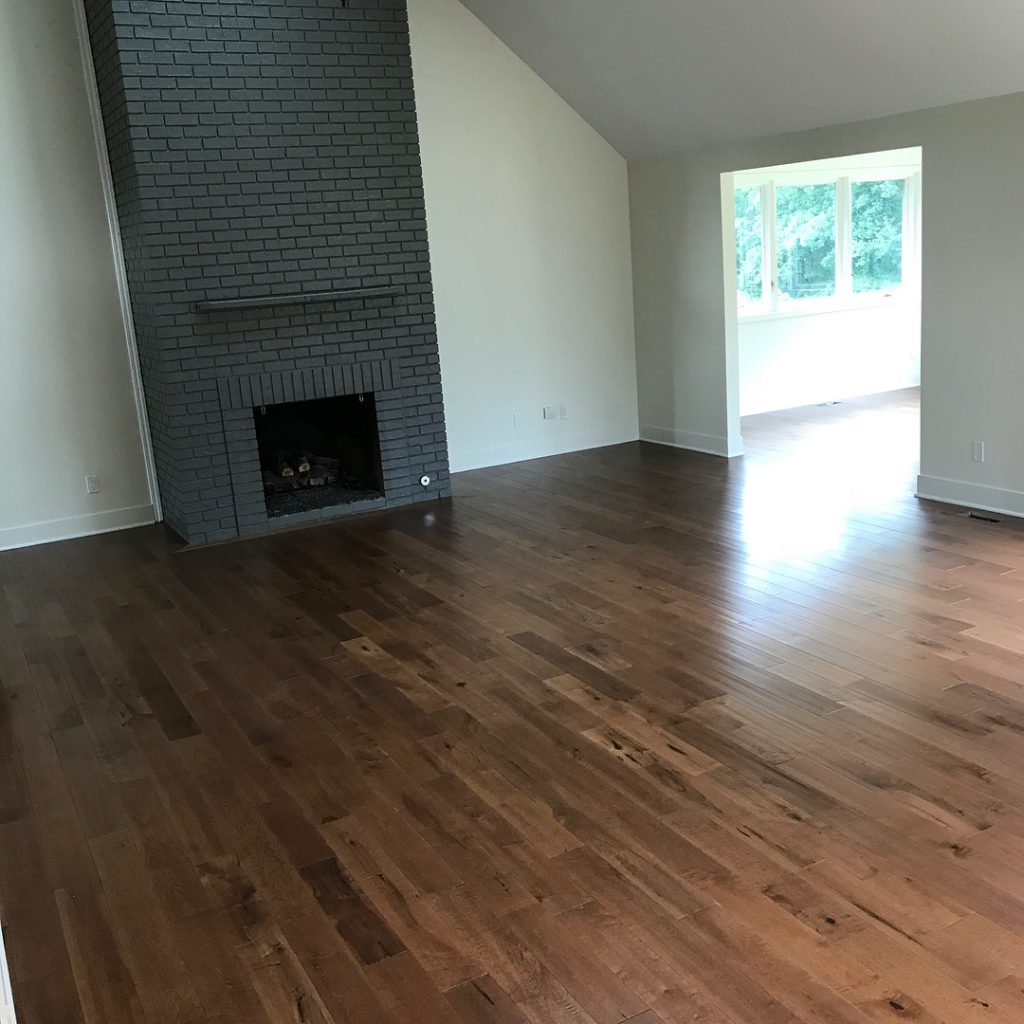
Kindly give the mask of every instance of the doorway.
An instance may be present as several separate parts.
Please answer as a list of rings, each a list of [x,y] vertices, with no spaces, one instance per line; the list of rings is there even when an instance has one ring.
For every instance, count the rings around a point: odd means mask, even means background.
[[[728,333],[735,379],[731,420],[750,462],[773,466],[775,478],[788,458],[797,480],[822,483],[836,469],[842,478],[829,483],[855,501],[884,501],[894,487],[904,495],[913,494],[920,448],[922,149],[912,148],[739,171],[723,179],[723,229],[727,237],[726,290]]]

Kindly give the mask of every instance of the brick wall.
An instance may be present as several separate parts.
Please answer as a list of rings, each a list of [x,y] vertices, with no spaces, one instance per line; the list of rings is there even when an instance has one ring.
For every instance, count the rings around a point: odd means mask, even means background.
[[[449,494],[446,445],[405,0],[85,0],[112,167],[163,506],[167,522],[189,541],[208,541],[266,528],[251,490],[236,485],[257,467],[235,464],[255,452],[246,435],[249,417],[225,401],[242,393],[224,385],[233,377],[294,381],[315,370],[318,397],[359,364],[387,365],[391,386],[378,402],[385,473],[385,505],[401,504]],[[392,292],[382,298],[197,313],[196,302],[338,289],[382,287]],[[423,473],[433,478],[429,489],[419,486]],[[358,379],[375,378],[368,366]]]

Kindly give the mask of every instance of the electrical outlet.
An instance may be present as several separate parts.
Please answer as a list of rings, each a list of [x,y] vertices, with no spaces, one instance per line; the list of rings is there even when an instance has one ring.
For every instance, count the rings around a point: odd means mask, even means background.
[[[85,479],[86,489],[86,493],[91,495],[100,493],[100,484],[99,477],[95,475],[87,475]]]
[[[545,406],[543,412],[543,418],[546,420],[553,420],[558,418],[559,412],[558,407],[554,406]]]
[[[513,425],[514,429],[522,428],[523,424],[523,418],[521,413],[515,412],[513,415]]]
[[[568,418],[568,412],[566,406],[563,405],[559,407],[559,419],[564,420]]]
[[[985,441],[973,441],[971,444],[971,460],[978,463],[985,463]]]

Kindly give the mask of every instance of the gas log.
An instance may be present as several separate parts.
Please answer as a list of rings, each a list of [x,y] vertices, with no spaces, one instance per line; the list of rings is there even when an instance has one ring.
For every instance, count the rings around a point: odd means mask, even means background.
[[[368,500],[382,495],[382,477],[375,405],[372,395],[355,395],[258,407],[254,411],[263,490],[269,515],[284,515],[347,502]]]
[[[280,460],[274,469],[263,468],[262,474],[265,493],[270,494],[282,493],[309,487],[322,487],[341,482],[340,461],[327,456],[313,455],[305,455],[300,459],[290,459]]]

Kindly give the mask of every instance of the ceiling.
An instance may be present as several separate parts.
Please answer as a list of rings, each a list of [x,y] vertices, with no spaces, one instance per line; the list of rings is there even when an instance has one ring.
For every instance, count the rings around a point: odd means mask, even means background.
[[[1018,0],[612,0],[462,0],[478,17],[628,158],[858,120],[1024,90],[1024,2]]]

